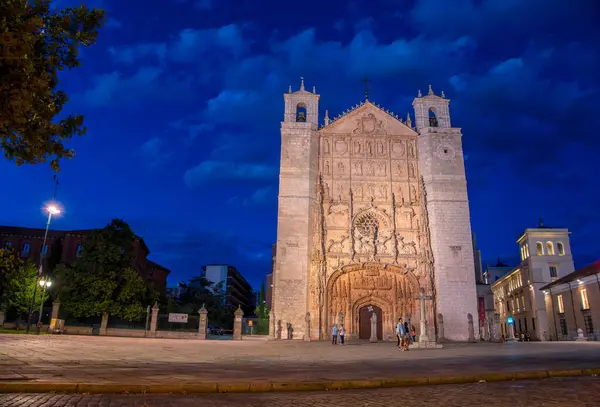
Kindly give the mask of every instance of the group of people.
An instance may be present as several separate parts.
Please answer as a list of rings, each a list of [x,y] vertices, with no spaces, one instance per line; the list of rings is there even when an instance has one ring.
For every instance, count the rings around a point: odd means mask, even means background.
[[[406,320],[404,323],[400,317],[396,329],[397,343],[397,347],[402,351],[409,351],[409,344],[416,342],[416,330],[414,326],[410,326]]]
[[[345,329],[343,325],[338,326],[334,324],[332,327],[332,345],[334,345],[338,344],[338,335],[339,337],[339,343],[344,346]]]

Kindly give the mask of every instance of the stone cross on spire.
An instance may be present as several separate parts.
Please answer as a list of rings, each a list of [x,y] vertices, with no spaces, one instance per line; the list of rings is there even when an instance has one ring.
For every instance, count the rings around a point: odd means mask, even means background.
[[[304,78],[303,77],[299,78],[301,79],[301,85],[300,90],[303,91],[305,90],[304,82]]]
[[[369,95],[369,91],[371,87],[370,84],[370,79],[367,77],[366,77],[362,79],[362,81],[365,85],[365,100],[368,100]]]

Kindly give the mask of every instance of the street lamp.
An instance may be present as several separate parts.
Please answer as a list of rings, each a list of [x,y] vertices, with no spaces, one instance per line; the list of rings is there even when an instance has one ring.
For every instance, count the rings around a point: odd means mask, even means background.
[[[43,263],[43,259],[45,255],[45,250],[47,237],[49,228],[51,221],[53,215],[57,215],[61,213],[60,209],[54,204],[49,204],[45,209],[48,213],[48,217],[41,251],[40,256],[38,272],[37,271],[33,295],[31,303],[29,308],[28,315],[27,327],[26,332],[29,333],[31,325],[31,318],[33,313],[33,309],[37,292],[37,287],[40,277],[42,273]]]
[[[49,280],[41,280],[40,279],[39,284],[42,288],[42,300],[40,306],[40,310],[38,318],[38,322],[37,325],[40,326],[43,311],[44,299],[47,288],[51,286],[52,282],[48,279]]]

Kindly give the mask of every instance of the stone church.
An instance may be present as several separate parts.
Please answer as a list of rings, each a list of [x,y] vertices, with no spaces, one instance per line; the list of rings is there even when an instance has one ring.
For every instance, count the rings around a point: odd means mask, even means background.
[[[330,120],[327,111],[322,125],[319,121],[319,95],[305,89],[303,80],[299,91],[284,93],[285,111],[281,129],[281,153],[278,213],[277,246],[273,286],[271,334],[291,339],[324,339],[330,337],[332,324],[343,324],[349,338],[371,338],[371,315],[376,314],[378,340],[393,339],[398,318],[409,319],[419,336],[431,339],[466,340],[469,336],[468,318],[477,314],[476,291],[470,219],[460,128],[451,127],[448,98],[434,94],[430,85],[428,94],[424,96],[420,92],[413,102],[415,124],[408,115],[405,121],[369,100],[353,107],[338,118]]]

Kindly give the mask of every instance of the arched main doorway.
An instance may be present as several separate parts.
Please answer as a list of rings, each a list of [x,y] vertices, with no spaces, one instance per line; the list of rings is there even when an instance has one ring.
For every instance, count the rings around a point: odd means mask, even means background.
[[[367,305],[360,308],[359,313],[359,339],[370,339],[371,335],[371,317],[374,312],[377,316],[377,339],[382,341],[383,337],[383,326],[382,309],[375,305]]]

